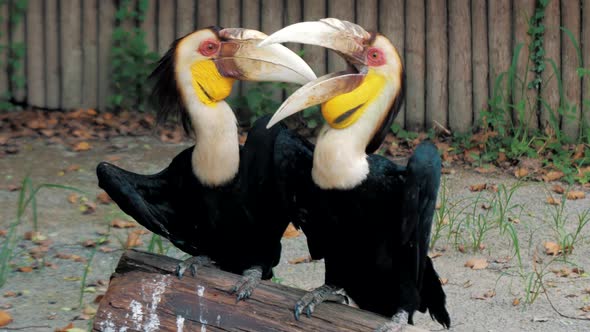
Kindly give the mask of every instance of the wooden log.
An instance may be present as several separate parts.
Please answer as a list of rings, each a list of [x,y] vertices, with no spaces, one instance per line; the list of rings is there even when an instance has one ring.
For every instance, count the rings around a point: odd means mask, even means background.
[[[96,108],[98,105],[98,81],[97,38],[98,24],[97,19],[98,15],[97,8],[98,10],[97,0],[85,0],[82,2],[83,20],[84,18],[82,45],[83,58],[82,79],[83,83],[82,100],[80,107],[89,108]]]
[[[52,109],[57,109],[61,107],[60,102],[60,87],[59,62],[59,46],[58,25],[59,23],[57,7],[58,9],[58,0],[43,0],[44,8],[44,15],[43,19],[44,27],[44,42],[45,64],[45,88],[46,94],[45,107]]]
[[[488,25],[487,4],[487,0],[473,0],[471,4],[471,10],[472,18],[471,22],[472,32],[472,53],[473,87],[473,127],[478,126],[480,123],[482,110],[488,109],[489,91],[488,79],[489,75],[488,46]]]
[[[318,77],[319,77],[327,73],[327,49],[318,46],[308,45],[304,45],[304,55],[303,59],[308,63]],[[304,0],[303,11],[303,15],[304,21],[315,21],[326,17],[326,5],[324,1],[310,0]]]
[[[157,43],[157,17],[158,13],[157,8],[158,5],[157,0],[148,0],[144,19],[141,23],[140,27],[145,33],[145,41],[149,51],[158,52]],[[190,19],[194,20],[194,17]]]
[[[542,75],[541,99],[548,105],[541,105],[541,124],[542,128],[553,125],[555,130],[559,129],[560,121],[560,117],[558,111],[560,100],[558,85],[558,73],[556,73],[550,63],[546,61],[546,67]],[[544,22],[545,27],[544,38],[544,42],[545,58],[554,61],[559,69],[561,61],[561,36],[559,28],[561,23],[560,6],[560,2],[556,0],[554,1],[549,1],[546,8]]]
[[[170,47],[172,43],[175,39],[175,9],[173,1],[165,0],[159,0],[158,5],[158,25],[157,23],[158,52],[160,56],[163,56]]]
[[[519,44],[523,43],[519,56],[517,60],[516,75],[520,80],[516,82],[513,88],[513,100],[515,104],[522,100],[525,100],[524,119],[520,118],[517,110],[514,111],[513,120],[517,123],[523,122],[530,129],[538,129],[537,89],[528,89],[528,84],[534,79],[534,75],[530,67],[532,64],[529,59],[530,55],[529,46],[531,42],[531,37],[528,33],[529,21],[535,10],[535,0],[520,0],[513,2],[514,6],[514,13],[513,17],[514,23],[514,50]]]
[[[216,25],[218,24],[217,20],[218,16],[217,7],[217,1],[213,0],[199,0],[197,6],[198,4],[197,11],[197,29],[205,28],[206,27]]]
[[[583,58],[584,56],[583,63],[585,69],[590,69],[590,0],[583,0],[582,9],[583,7],[582,22],[582,36]],[[582,118],[585,122],[585,135],[590,135],[590,75],[586,75],[583,80],[583,118]]]
[[[328,0],[327,16],[336,18],[347,21],[354,22],[355,20],[355,0]],[[327,72],[332,73],[340,70],[344,70],[346,67],[346,63],[344,59],[334,51],[328,51],[328,57],[327,61],[328,67]]]
[[[424,129],[425,104],[425,9],[424,0],[412,0],[406,2],[406,23],[405,38],[406,46],[405,50],[406,72],[406,108],[405,125],[406,129],[413,131],[420,131]]]
[[[27,72],[27,101],[29,105],[40,107],[45,106],[44,69],[43,31],[43,5],[42,0],[29,0],[27,10],[27,17],[26,24],[27,32],[26,36],[27,50],[26,64]]]
[[[395,47],[396,47],[404,63],[404,70],[407,70],[406,58],[404,54],[405,50],[405,9],[404,0],[391,0],[387,1],[379,1],[379,31],[390,39]],[[405,102],[404,102],[394,122],[403,127],[405,123]]]
[[[99,84],[98,101],[99,109],[104,110],[109,106],[109,97],[111,96],[110,79],[111,75],[110,56],[112,45],[112,34],[115,23],[115,1],[111,0],[102,1],[98,1],[99,15],[98,53],[99,55],[98,66],[99,70],[98,75]]]
[[[82,89],[82,69],[81,30],[81,5],[80,0],[61,0],[59,4],[60,10],[60,34],[61,48],[60,57],[62,81],[61,94],[62,109],[71,109],[79,107],[81,103]]]
[[[512,36],[511,35],[511,11],[510,0],[496,0],[488,2],[488,9],[489,45],[494,45],[489,50],[489,62],[490,70],[489,83],[493,94],[495,81],[501,73],[507,72],[511,63]],[[508,95],[504,101],[506,106],[505,119],[507,122],[511,121],[511,115],[510,110],[507,105],[511,102]],[[506,90],[508,82],[506,76],[502,85],[498,88]]]
[[[182,37],[191,32],[195,30],[194,18],[195,6],[195,1],[191,0],[176,0],[176,17],[175,21],[176,25],[176,33],[175,31],[176,38]]]
[[[471,21],[470,5],[468,0],[449,0],[449,46],[450,50],[449,59],[449,126],[451,130],[464,133],[469,131],[472,127],[473,122],[472,97],[472,55],[471,42],[472,38],[470,25],[461,23]]]
[[[570,31],[575,41],[572,41],[566,32],[562,31],[561,38],[562,64],[562,78],[564,91],[566,100],[561,103],[566,106],[566,114],[562,117],[561,126],[564,133],[572,139],[576,139],[579,134],[580,121],[581,111],[581,83],[580,78],[577,73],[577,69],[582,65],[574,42],[579,46],[580,38],[580,0],[562,0],[561,3],[562,26]]]
[[[7,50],[4,48],[0,50],[0,100],[2,100],[9,95],[9,87],[8,80],[7,63],[8,55]],[[8,32],[8,15],[9,9],[7,3],[3,3],[0,7],[0,17],[3,19],[0,19],[0,45],[7,45],[9,37]]]
[[[426,64],[426,107],[425,122],[426,128],[431,128],[435,121],[447,128],[447,110],[449,101],[447,72],[450,71],[448,60],[449,51],[448,47],[451,46],[451,52],[459,52],[463,54],[467,52],[469,48],[463,44],[454,46],[460,46],[459,50],[454,50],[452,44],[450,46],[447,39],[447,0],[426,0],[426,7],[426,46],[428,50]],[[455,21],[455,24],[463,30],[467,30],[463,23],[469,20],[463,17],[461,21]],[[457,119],[449,118],[454,128],[458,127]],[[454,87],[458,82],[451,80],[451,93],[454,93]],[[456,15],[450,6],[449,11],[450,16]],[[462,102],[464,105],[468,101],[464,99]],[[453,61],[459,60],[451,57]],[[453,26],[448,27],[453,31]],[[463,98],[468,97],[463,94]]]
[[[128,250],[122,257],[110,281],[109,289],[101,301],[94,321],[93,332],[100,332],[126,330],[151,331],[251,331],[283,331],[287,332],[302,331],[371,331],[381,324],[385,323],[388,319],[372,313],[339,304],[326,302],[317,307],[312,319],[303,318],[297,322],[293,317],[292,308],[295,302],[303,295],[304,291],[264,281],[257,288],[250,299],[236,304],[235,297],[227,292],[237,281],[239,276],[219,270],[206,267],[200,268],[196,277],[188,276],[179,279],[172,274],[179,261],[168,257],[132,250]],[[425,331],[416,327],[410,326],[403,331],[414,332]]]

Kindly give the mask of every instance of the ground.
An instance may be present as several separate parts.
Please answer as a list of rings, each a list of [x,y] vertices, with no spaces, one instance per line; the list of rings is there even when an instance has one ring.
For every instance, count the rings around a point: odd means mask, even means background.
[[[559,201],[561,196],[551,191],[554,183],[524,182],[514,190],[517,181],[513,175],[494,172],[484,174],[451,166],[444,176],[446,198],[440,197],[439,212],[451,211],[440,219],[440,236],[432,252],[435,266],[443,281],[452,320],[451,331],[590,331],[590,322],[561,316],[550,306],[546,294],[557,310],[567,316],[583,319],[590,308],[590,279],[583,269],[590,266],[589,227],[582,228],[569,256],[558,255],[559,246],[551,248],[551,243],[576,233],[577,218],[590,209],[590,197],[566,201],[560,218],[552,218],[560,209],[547,203],[547,196],[551,195]],[[22,139],[18,153],[0,157],[0,231],[6,231],[15,217],[20,192],[18,186],[27,174],[34,185],[49,183],[71,186],[83,191],[75,195],[64,189],[42,188],[36,196],[39,234],[32,234],[33,240],[25,240],[23,235],[33,227],[31,209],[27,210],[23,222],[17,229],[17,243],[4,287],[0,289],[0,309],[10,314],[14,320],[7,328],[25,327],[26,331],[50,331],[70,324],[85,329],[90,325],[95,298],[105,292],[107,280],[113,271],[131,233],[138,235],[142,243],[140,249],[148,249],[151,233],[138,231],[143,227],[109,228],[113,218],[127,219],[115,205],[96,202],[99,192],[94,168],[99,161],[110,160],[127,169],[143,173],[154,173],[166,166],[173,156],[186,147],[188,143],[169,144],[150,136],[136,137],[115,137],[106,142],[92,142],[89,151],[74,152],[65,144],[49,144],[43,139]],[[286,285],[308,289],[322,285],[324,263],[304,261],[308,254],[304,235],[283,238],[283,256],[275,271],[275,281]],[[512,199],[503,210],[492,198],[497,197],[496,188],[502,193],[504,187],[515,192]],[[507,229],[513,228],[518,238],[522,264],[518,260],[508,231],[502,232],[499,227],[508,224]],[[416,325],[427,329],[440,330],[440,326],[432,322],[427,315],[417,314]],[[543,276],[540,290],[528,292],[525,285],[535,285],[535,269]],[[164,241],[163,247],[168,255],[180,257],[184,255]],[[469,186],[485,183],[492,190],[472,191]],[[473,258],[479,259],[473,269],[464,265]],[[527,303],[527,294],[538,296],[533,303]],[[496,222],[499,211],[506,211],[506,217]],[[546,255],[546,247],[556,251],[557,256]],[[31,254],[44,257],[44,263],[31,258]],[[89,272],[85,282],[81,281],[88,266]],[[2,234],[0,244],[5,242],[8,234]],[[351,269],[356,258],[351,256]],[[584,192],[583,188],[568,188]],[[80,295],[84,290],[81,307]],[[97,243],[99,248],[88,246]]]

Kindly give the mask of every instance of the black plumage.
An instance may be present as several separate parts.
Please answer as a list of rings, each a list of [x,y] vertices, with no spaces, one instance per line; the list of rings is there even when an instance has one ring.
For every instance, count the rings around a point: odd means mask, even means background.
[[[333,189],[325,190],[318,187],[311,178],[311,170],[313,162],[313,146],[304,139],[290,133],[280,135],[276,145],[281,152],[276,161],[283,178],[279,181],[292,196],[285,200],[292,202],[292,209],[298,209],[301,216],[300,224],[307,237],[312,259],[325,259],[326,271],[325,284],[344,291],[360,308],[391,317],[402,309],[408,313],[411,324],[414,311],[429,311],[430,315],[445,327],[450,326],[450,318],[445,306],[445,296],[441,283],[430,259],[427,255],[434,211],[441,173],[441,161],[436,147],[431,142],[423,142],[416,149],[406,166],[400,166],[379,155],[368,155],[370,172],[366,179],[352,190]],[[310,315],[312,310],[297,308]],[[299,303],[298,306],[305,306],[309,303]]]
[[[280,240],[289,220],[285,213],[274,177],[274,168],[275,141],[278,135],[287,129],[281,126],[266,130],[267,116],[256,122],[249,133],[247,141],[241,149],[239,171],[235,178],[225,185],[210,187],[201,184],[192,171],[191,157],[194,147],[188,148],[175,157],[166,169],[154,175],[140,175],[125,170],[106,162],[100,163],[97,168],[99,184],[119,206],[125,212],[151,231],[168,239],[178,248],[194,256],[203,255],[210,257],[221,269],[239,274],[253,266],[262,267],[262,279],[272,278],[272,269],[279,261],[281,249]]]

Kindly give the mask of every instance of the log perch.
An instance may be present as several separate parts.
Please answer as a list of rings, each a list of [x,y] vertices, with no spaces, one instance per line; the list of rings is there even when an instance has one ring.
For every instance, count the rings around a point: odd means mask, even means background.
[[[145,331],[282,331],[286,332],[303,331],[372,331],[389,319],[372,313],[343,305],[327,302],[317,308],[312,318],[302,317],[299,322],[294,319],[292,309],[296,301],[303,295],[304,291],[263,280],[250,299],[236,303],[236,297],[227,291],[238,281],[239,276],[213,268],[203,267],[198,270],[197,276],[193,277],[189,273],[180,280],[173,273],[179,261],[169,257],[129,249],[123,255],[110,281],[109,287],[98,308],[93,327],[94,332]],[[412,332],[425,331],[410,325],[405,331]]]

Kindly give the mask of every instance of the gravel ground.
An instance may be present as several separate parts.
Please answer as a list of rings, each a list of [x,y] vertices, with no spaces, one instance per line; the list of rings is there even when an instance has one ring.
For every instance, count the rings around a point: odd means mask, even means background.
[[[552,309],[543,292],[532,305],[526,303],[525,279],[518,272],[526,274],[533,271],[533,260],[537,269],[545,268],[544,286],[551,301],[557,310],[568,316],[583,318],[585,313],[579,308],[590,306],[590,280],[586,273],[572,273],[573,268],[584,269],[590,265],[590,252],[587,240],[590,228],[584,228],[568,262],[545,255],[543,245],[544,241],[554,241],[555,233],[551,227],[551,207],[545,201],[551,186],[541,183],[525,182],[515,191],[513,203],[522,206],[522,212],[512,211],[509,215],[518,219],[514,226],[519,236],[522,268],[515,257],[507,261],[506,256],[513,256],[513,246],[507,236],[492,228],[483,238],[483,250],[471,251],[472,242],[467,236],[447,239],[448,225],[437,243],[434,263],[441,277],[446,281],[445,289],[453,325],[450,331],[590,331],[590,322],[562,317]],[[82,277],[87,263],[55,257],[69,254],[81,256],[78,260],[88,259],[94,250],[80,245],[85,241],[100,238],[97,232],[106,231],[112,218],[123,216],[114,204],[98,204],[94,213],[84,215],[79,208],[80,203],[68,203],[69,192],[53,189],[41,189],[37,198],[40,231],[51,243],[44,259],[52,266],[19,273],[16,268],[35,264],[28,253],[35,245],[30,241],[23,240],[22,235],[33,227],[29,217],[18,229],[18,243],[7,283],[0,291],[0,308],[10,313],[14,320],[7,328],[26,327],[25,331],[50,331],[63,326],[84,313],[79,304]],[[15,215],[19,191],[8,191],[8,185],[17,184],[28,174],[34,184],[51,183],[73,186],[86,192],[83,196],[93,202],[100,191],[96,184],[94,168],[99,161],[119,156],[118,165],[131,170],[149,173],[157,171],[166,166],[171,158],[187,145],[164,144],[152,137],[116,138],[108,143],[93,143],[90,151],[75,153],[62,146],[46,145],[43,141],[27,140],[19,153],[0,158],[0,230],[6,229]],[[322,285],[324,269],[322,261],[289,265],[289,260],[305,257],[308,253],[304,235],[283,240],[283,256],[275,270],[276,281],[291,286],[309,289]],[[476,214],[485,213],[477,199],[490,198],[490,192],[474,193],[469,190],[470,185],[481,183],[514,186],[516,181],[513,177],[497,173],[481,174],[456,168],[452,174],[444,175],[449,206],[454,202],[474,205]],[[106,288],[101,282],[108,280],[122,252],[122,247],[132,229],[113,229],[106,245],[112,252],[97,251],[91,263],[82,305],[96,308],[92,300]],[[576,216],[590,208],[590,197],[567,202],[563,212],[571,217],[564,230],[573,231]],[[485,258],[490,264],[484,270],[472,270],[463,265],[471,258]],[[416,325],[433,330],[442,329],[426,315],[417,314]],[[89,326],[89,320],[73,320],[74,326],[85,329]],[[562,269],[570,274],[566,278],[549,271]],[[167,255],[182,257],[182,253],[170,247]],[[151,236],[145,233],[142,248],[146,249]],[[62,171],[73,165],[80,165],[77,171]],[[354,257],[350,266],[354,269]]]

